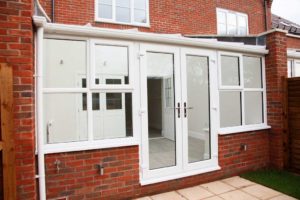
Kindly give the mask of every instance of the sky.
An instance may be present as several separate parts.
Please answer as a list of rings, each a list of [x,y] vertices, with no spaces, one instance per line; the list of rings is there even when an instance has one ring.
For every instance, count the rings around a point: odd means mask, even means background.
[[[300,25],[300,0],[273,0],[272,9],[272,13],[282,17],[286,19],[296,23]]]

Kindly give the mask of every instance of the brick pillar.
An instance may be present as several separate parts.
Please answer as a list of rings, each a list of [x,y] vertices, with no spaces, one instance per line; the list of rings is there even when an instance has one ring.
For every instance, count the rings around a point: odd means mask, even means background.
[[[33,33],[32,20],[31,18],[33,14],[33,0],[0,0],[0,62],[6,63],[13,68],[13,76],[14,114],[14,129],[15,137],[16,167],[17,199],[36,199],[35,160],[34,117],[34,81],[33,76],[34,70],[33,59],[34,61],[33,40]]]
[[[284,121],[282,101],[284,94],[282,88],[282,82],[281,77],[287,77],[287,44],[286,33],[284,32],[275,31],[268,34],[267,37],[267,46],[269,53],[266,57],[266,74],[267,96],[267,100],[268,124],[272,127],[270,131],[270,161],[271,166],[282,170],[284,161],[283,156],[284,151],[283,146]]]

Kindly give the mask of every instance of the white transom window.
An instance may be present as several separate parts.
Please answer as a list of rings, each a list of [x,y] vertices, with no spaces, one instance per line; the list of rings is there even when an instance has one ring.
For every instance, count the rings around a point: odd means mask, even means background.
[[[244,129],[262,127],[266,127],[266,106],[264,71],[264,61],[262,57],[223,52],[219,54],[219,90],[220,112],[220,124],[221,132],[228,133],[226,132],[244,131]]]
[[[112,23],[125,24],[140,26],[149,26],[149,5],[148,0],[95,0],[95,19],[96,21]]]
[[[217,8],[217,26],[218,34],[221,35],[247,35],[248,33],[248,18],[247,14],[236,12],[224,9]]]

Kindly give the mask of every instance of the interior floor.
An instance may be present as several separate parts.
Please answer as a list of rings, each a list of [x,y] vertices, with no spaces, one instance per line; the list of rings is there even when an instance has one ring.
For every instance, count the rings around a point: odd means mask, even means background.
[[[176,154],[175,141],[170,140],[166,138],[159,136],[161,137],[154,138],[150,138],[149,141],[149,153],[150,153],[149,157],[149,161],[150,169],[156,169],[166,167],[175,166],[176,162],[176,158],[175,156]],[[189,142],[188,146],[189,154],[188,152],[189,157],[189,161],[190,163],[199,161],[204,160],[204,153],[205,141],[200,139],[189,137]]]

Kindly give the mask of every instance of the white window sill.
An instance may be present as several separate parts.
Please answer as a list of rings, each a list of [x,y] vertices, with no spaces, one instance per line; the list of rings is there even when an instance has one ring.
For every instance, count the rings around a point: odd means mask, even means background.
[[[139,143],[136,139],[131,137],[132,138],[127,138],[107,139],[91,141],[67,142],[69,143],[46,144],[43,147],[43,153],[47,154],[56,153],[72,152],[77,151],[94,150],[111,148],[115,148],[128,146],[132,146],[139,145]]]
[[[140,182],[140,183],[142,186],[147,185],[158,183],[166,181],[174,180],[175,179],[184,178],[189,176],[193,176],[196,175],[210,172],[218,170],[219,170],[222,168],[218,165],[214,166],[213,166],[200,169],[191,171],[187,171],[182,173],[179,173],[174,175],[166,176],[158,178],[147,179],[145,180],[141,179]]]
[[[262,130],[269,129],[272,127],[270,126],[262,124],[264,125],[259,124],[261,125],[251,125],[247,126],[233,127],[223,128],[219,129],[218,134],[221,135],[226,135],[239,133],[246,132]]]
[[[96,17],[95,22],[104,23],[116,24],[121,25],[136,26],[141,27],[150,28],[150,26],[149,22],[147,23],[140,23],[132,22],[134,23],[127,22],[129,23],[125,22],[119,22],[107,19],[97,18]]]

